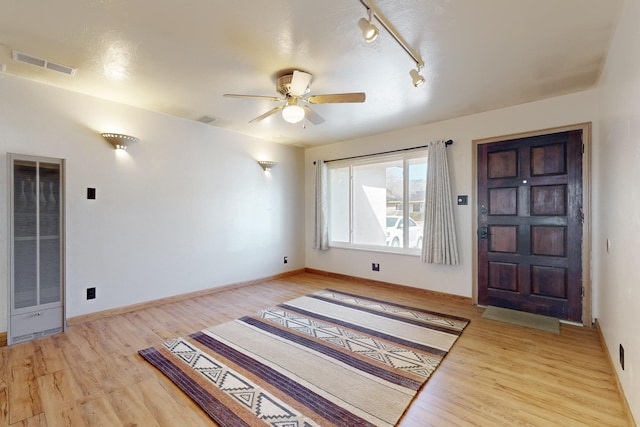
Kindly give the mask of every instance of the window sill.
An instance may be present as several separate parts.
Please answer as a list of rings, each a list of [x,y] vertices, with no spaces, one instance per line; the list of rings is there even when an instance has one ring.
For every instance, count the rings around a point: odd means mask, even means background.
[[[376,246],[358,245],[348,244],[336,242],[331,242],[329,245],[330,248],[345,249],[350,250],[371,252],[392,254],[399,255],[419,257],[421,254],[421,250],[416,248],[411,249],[395,248],[387,246]]]

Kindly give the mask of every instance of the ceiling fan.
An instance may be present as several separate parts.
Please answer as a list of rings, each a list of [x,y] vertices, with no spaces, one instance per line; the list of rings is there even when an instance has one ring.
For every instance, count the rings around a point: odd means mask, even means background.
[[[313,77],[311,74],[298,70],[287,70],[279,73],[276,82],[276,90],[281,93],[284,97],[277,97],[254,95],[226,94],[222,95],[225,97],[245,99],[257,99],[277,102],[281,102],[282,104],[251,120],[249,123],[258,122],[280,111],[285,121],[292,123],[297,123],[301,121],[305,118],[314,124],[320,124],[325,120],[306,104],[345,103],[361,103],[365,101],[366,96],[364,92],[315,95],[309,95],[310,91],[310,84]]]

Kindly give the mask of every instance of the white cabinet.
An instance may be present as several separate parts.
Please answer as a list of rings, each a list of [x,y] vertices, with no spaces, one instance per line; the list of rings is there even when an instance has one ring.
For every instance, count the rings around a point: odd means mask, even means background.
[[[8,343],[13,344],[60,332],[64,330],[64,241],[63,236],[64,226],[64,197],[63,160],[39,157],[8,154],[10,176],[9,202],[10,210],[10,264],[9,268],[10,312]]]

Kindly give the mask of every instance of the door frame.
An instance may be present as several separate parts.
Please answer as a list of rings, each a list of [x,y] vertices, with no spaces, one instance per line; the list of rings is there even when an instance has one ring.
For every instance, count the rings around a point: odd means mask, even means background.
[[[582,130],[583,151],[582,164],[583,207],[584,219],[582,226],[582,276],[584,292],[582,303],[582,326],[593,327],[592,310],[591,255],[591,156],[592,122],[585,122],[576,124],[492,137],[472,140],[471,148],[472,152],[472,172],[473,200],[478,201],[477,156],[478,145],[534,136],[538,136],[576,130]],[[473,232],[472,237],[473,241],[472,248],[473,252],[472,261],[472,297],[474,305],[478,305],[478,240],[477,236],[478,228],[478,219],[477,203],[473,202],[472,207]]]

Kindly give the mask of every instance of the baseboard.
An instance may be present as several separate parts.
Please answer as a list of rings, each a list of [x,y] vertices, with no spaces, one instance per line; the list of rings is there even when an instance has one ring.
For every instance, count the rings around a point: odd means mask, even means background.
[[[299,269],[259,279],[231,284],[218,287],[178,295],[125,306],[73,317],[67,319],[67,326],[72,326],[91,321],[127,313],[138,310],[165,304],[203,296],[225,291],[244,287],[271,280],[275,280],[303,273],[305,269]]]
[[[368,279],[347,275],[308,268],[303,269],[308,273],[339,279],[383,287],[410,291],[432,296],[460,302],[471,305],[473,304],[472,298],[451,294],[419,288],[387,282]]]
[[[0,332],[0,347],[8,346],[7,345],[7,332]]]
[[[616,370],[615,365],[607,346],[598,320],[596,317],[594,324],[596,329],[603,349],[606,354],[611,370],[612,370],[619,393],[622,398],[628,420],[630,426],[637,426],[634,419],[632,412],[625,395]]]

